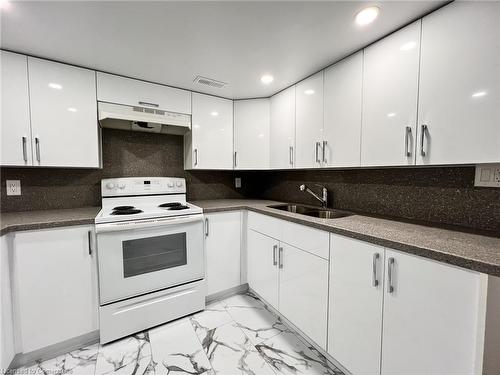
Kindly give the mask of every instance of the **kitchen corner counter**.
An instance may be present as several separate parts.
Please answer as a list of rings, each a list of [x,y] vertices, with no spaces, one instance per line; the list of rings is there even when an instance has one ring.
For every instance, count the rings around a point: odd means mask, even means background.
[[[236,199],[196,201],[191,202],[203,208],[205,213],[235,210],[247,210],[260,213],[323,230],[376,244],[382,246],[446,263],[495,276],[500,276],[500,238],[468,233],[452,230],[355,214],[350,216],[334,219],[321,219],[278,210],[267,207],[268,205],[283,203],[274,201]]]
[[[0,213],[0,236],[15,231],[32,230],[77,225],[93,224],[95,218],[101,207],[85,207],[81,208],[61,209],[47,210],[14,212]]]

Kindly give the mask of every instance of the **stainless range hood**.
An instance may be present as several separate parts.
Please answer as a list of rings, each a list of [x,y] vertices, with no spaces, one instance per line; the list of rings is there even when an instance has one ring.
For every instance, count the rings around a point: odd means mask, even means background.
[[[103,128],[108,128],[155,133],[183,135],[191,129],[191,116],[186,114],[172,112],[156,109],[135,106],[131,106],[102,102],[98,102],[98,114],[99,122]]]

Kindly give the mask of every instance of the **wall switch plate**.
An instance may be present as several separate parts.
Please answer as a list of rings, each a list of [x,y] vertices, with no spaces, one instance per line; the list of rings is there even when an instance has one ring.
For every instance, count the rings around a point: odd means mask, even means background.
[[[476,165],[474,186],[487,187],[500,187],[500,164],[479,164],[481,165]]]
[[[7,195],[21,195],[21,185],[20,180],[6,180],[6,185]]]
[[[235,187],[237,188],[241,188],[241,178],[237,177],[235,179]]]

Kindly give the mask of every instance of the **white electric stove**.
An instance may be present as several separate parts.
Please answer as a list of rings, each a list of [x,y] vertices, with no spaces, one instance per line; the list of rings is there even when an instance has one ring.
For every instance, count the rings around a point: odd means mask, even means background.
[[[95,220],[96,228],[100,300],[100,329],[101,343],[105,343],[119,338],[180,317],[204,309],[205,305],[204,260],[204,217],[201,208],[186,202],[186,187],[185,180],[181,178],[158,177],[144,178],[121,178],[101,180],[102,208]]]

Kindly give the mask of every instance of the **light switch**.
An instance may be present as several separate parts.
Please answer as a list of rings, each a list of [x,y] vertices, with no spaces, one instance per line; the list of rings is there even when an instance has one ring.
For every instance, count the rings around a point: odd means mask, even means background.
[[[20,180],[6,180],[6,185],[7,195],[21,195],[21,185]]]
[[[489,187],[500,187],[500,164],[482,164],[480,165],[476,165],[475,178],[474,186]]]

